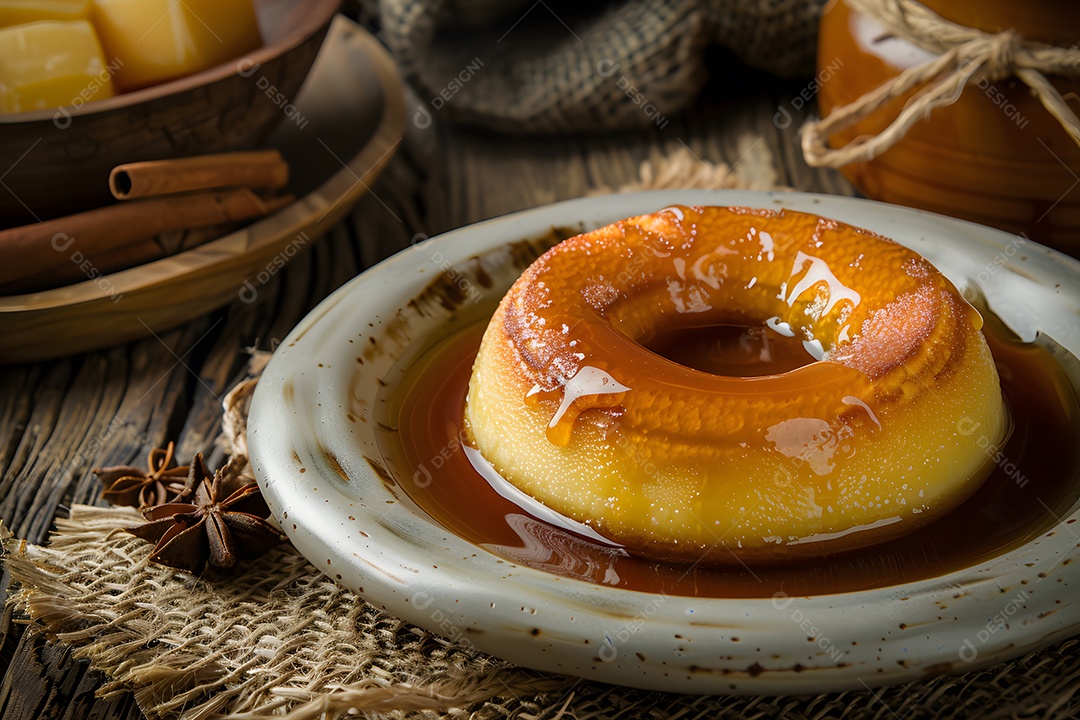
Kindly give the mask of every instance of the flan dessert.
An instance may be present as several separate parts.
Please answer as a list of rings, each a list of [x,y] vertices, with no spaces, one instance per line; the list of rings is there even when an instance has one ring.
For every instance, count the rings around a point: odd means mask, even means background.
[[[764,563],[827,555],[876,543],[910,532],[951,511],[972,494],[989,471],[984,442],[1000,444],[1008,431],[1008,419],[993,358],[980,331],[982,318],[943,275],[920,255],[875,233],[806,213],[745,208],[674,206],[566,239],[535,261],[506,294],[486,329],[469,385],[464,418],[469,440],[508,482],[552,509],[582,523],[638,555],[672,562]],[[678,360],[679,338],[714,336],[722,341],[724,358],[709,371]]]

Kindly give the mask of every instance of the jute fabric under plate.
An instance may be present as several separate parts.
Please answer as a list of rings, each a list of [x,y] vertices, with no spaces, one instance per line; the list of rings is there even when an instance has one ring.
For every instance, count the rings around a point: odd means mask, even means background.
[[[133,509],[74,506],[46,548],[7,541],[11,574],[22,586],[14,600],[59,641],[67,643],[111,679],[101,691],[102,695],[131,690],[148,718],[202,719],[223,716],[253,720],[280,718],[315,720],[326,710],[332,718],[354,706],[378,717],[471,718],[475,720],[554,718],[589,720],[624,718],[787,718],[795,720],[895,718],[1074,718],[1080,681],[1080,642],[1073,638],[1055,647],[982,671],[891,688],[799,698],[701,697],[651,693],[521,670],[465,647],[454,645],[373,608],[288,549],[271,552],[233,577],[207,576],[197,578],[148,563],[149,545],[119,530],[140,519]]]

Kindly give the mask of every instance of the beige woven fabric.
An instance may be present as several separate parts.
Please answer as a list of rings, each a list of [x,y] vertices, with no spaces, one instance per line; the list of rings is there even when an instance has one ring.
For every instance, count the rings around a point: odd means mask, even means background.
[[[593,196],[609,194],[613,192],[629,192],[656,189],[695,188],[723,190],[791,190],[791,188],[779,185],[777,173],[772,155],[761,136],[743,135],[736,140],[737,152],[740,158],[734,167],[722,162],[715,163],[699,157],[685,147],[676,148],[668,155],[653,154],[640,165],[638,179],[614,188],[602,186],[593,189],[587,194]]]
[[[131,689],[147,717],[198,720],[222,716],[243,720],[335,718],[354,707],[379,718],[438,717],[498,720],[650,718],[656,720],[707,718],[867,719],[1076,717],[1080,687],[1080,641],[1074,638],[1046,651],[979,672],[888,689],[797,698],[679,696],[645,692],[520,670],[461,645],[455,645],[379,611],[288,550],[273,551],[232,578],[208,575],[200,579],[147,563],[150,545],[118,530],[140,519],[132,509],[74,506],[48,547],[29,546],[9,538],[7,564],[22,588],[13,601],[112,680],[99,691],[105,696]]]
[[[506,132],[523,133],[661,127],[694,102],[706,79],[704,51],[708,45],[724,46],[749,65],[785,76],[813,73],[817,24],[823,0],[630,0],[598,3],[542,0],[380,0],[378,10],[382,37],[421,99],[413,121],[424,127],[434,115]]]
[[[150,545],[120,530],[142,521],[135,509],[74,506],[69,520],[58,521],[58,532],[47,549],[9,542],[11,572],[23,587],[14,600],[53,634],[112,678],[99,692],[106,696],[131,689],[147,717],[201,719],[225,712],[236,718],[270,718],[288,707],[294,719],[318,717],[324,706],[334,708],[343,692],[347,703],[366,710],[440,708],[454,704],[467,705],[499,695],[532,695],[537,688],[565,686],[565,679],[535,677],[462,646],[457,646],[384,614],[329,579],[289,548],[270,552],[233,577],[207,574],[200,578],[148,563]]]

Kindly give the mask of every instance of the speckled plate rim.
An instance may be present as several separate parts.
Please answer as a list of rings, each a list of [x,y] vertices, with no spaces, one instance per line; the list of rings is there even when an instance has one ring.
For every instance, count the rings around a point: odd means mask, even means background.
[[[274,354],[257,388],[250,413],[248,438],[253,468],[276,517],[301,553],[319,568],[376,605],[418,626],[527,667],[649,689],[695,693],[797,694],[863,688],[976,669],[1036,649],[1080,630],[1080,605],[1070,599],[1080,579],[1080,502],[1049,532],[1004,555],[945,576],[891,587],[834,595],[756,599],[702,599],[650,594],[591,584],[512,564],[455,536],[404,501],[380,467],[373,422],[357,422],[356,414],[375,402],[380,381],[395,359],[416,349],[423,337],[401,320],[408,307],[440,271],[464,277],[471,258],[482,256],[487,273],[508,265],[507,242],[545,235],[553,227],[593,227],[674,204],[741,205],[812,212],[880,232],[924,254],[967,293],[977,291],[1012,330],[1028,341],[1043,331],[1074,356],[1080,356],[1080,262],[1003,232],[925,212],[858,199],[797,193],[665,190],[573,200],[501,217],[447,233],[392,257],[345,285],[303,319]],[[450,321],[429,312],[419,323],[430,329]],[[378,342],[382,349],[364,362],[363,349]],[[509,281],[503,276],[489,292],[500,295]]]

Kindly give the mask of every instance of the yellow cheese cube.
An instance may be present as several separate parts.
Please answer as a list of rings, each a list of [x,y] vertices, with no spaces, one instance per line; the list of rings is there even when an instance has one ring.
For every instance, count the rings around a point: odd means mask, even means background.
[[[0,0],[0,27],[50,20],[65,21],[82,20],[88,19],[90,10],[91,0]]]
[[[86,21],[60,22],[46,21],[0,29],[0,113],[16,113],[68,105],[80,106],[92,100],[114,96],[110,69],[105,62],[100,43],[90,23]]]
[[[123,62],[116,76],[117,84],[123,91],[143,87],[203,70],[237,58],[262,45],[252,0],[93,0],[91,16],[101,38],[107,56]]]

